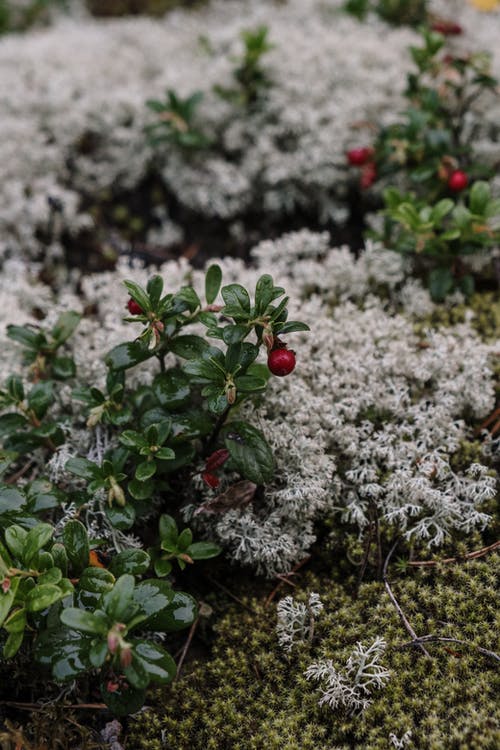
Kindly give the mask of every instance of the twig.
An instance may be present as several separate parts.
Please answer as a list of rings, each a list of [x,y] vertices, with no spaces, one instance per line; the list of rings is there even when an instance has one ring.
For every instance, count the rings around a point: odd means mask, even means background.
[[[434,567],[440,564],[446,564],[460,562],[466,560],[476,559],[482,557],[500,547],[500,540],[492,544],[464,555],[438,560],[414,561],[407,562],[409,566],[418,567]]]
[[[484,655],[500,662],[500,655],[487,649],[477,646],[471,642],[451,637],[437,636],[431,634],[416,638],[409,642],[402,644],[401,648],[410,646],[419,645],[424,642],[450,642],[468,646],[475,649]]]
[[[40,711],[47,708],[47,703],[41,703],[43,704],[0,700],[0,705],[8,706],[24,710]],[[80,704],[61,704],[63,708],[70,710],[82,709],[95,710],[109,710],[109,707],[103,703],[82,703]]]
[[[198,616],[192,624],[187,638],[180,657],[179,661],[177,665],[177,669],[176,676],[174,681],[178,680],[181,674],[182,666],[193,638],[196,630],[199,623],[199,618]]]
[[[280,588],[285,582],[290,584],[290,581],[287,581],[286,577],[282,577],[276,586],[266,599],[264,607],[267,607],[273,600]],[[309,555],[297,563],[292,570],[286,575],[290,576],[293,575],[302,567],[310,561],[312,556]]]
[[[418,637],[403,612],[389,584],[387,573],[389,562],[397,546],[399,540],[396,540],[386,558],[383,569],[383,579],[386,590],[398,613],[405,627],[412,639],[412,641],[418,643],[418,646],[425,655],[430,658],[430,655],[423,645],[418,642]]]
[[[19,479],[26,474],[29,469],[35,462],[31,458],[28,462],[15,473],[5,479],[5,484],[13,484]]]
[[[225,586],[209,575],[203,576],[211,583],[213,584],[241,606],[253,614],[256,614],[256,611],[239,598]]]

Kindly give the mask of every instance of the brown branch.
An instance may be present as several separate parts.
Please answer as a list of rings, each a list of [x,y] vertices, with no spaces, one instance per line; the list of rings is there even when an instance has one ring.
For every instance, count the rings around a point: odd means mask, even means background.
[[[203,576],[211,583],[217,587],[242,607],[247,610],[253,614],[257,614],[255,610],[239,598],[232,592],[226,587],[218,581],[209,575]]]
[[[476,559],[482,557],[500,547],[500,540],[490,545],[466,554],[462,556],[458,556],[439,560],[413,561],[408,562],[408,566],[419,567],[434,567],[440,564],[446,564],[460,562],[467,560]]]
[[[5,484],[10,485],[15,483],[19,479],[23,477],[35,462],[31,458],[27,463],[16,472],[10,476],[5,479]]]
[[[397,539],[388,554],[384,564],[382,576],[386,590],[400,617],[404,626],[414,642],[418,644],[418,646],[425,655],[430,658],[430,655],[423,645],[418,642],[418,637],[407,619],[398,602],[389,584],[387,573],[389,563],[398,543]]]
[[[291,582],[287,580],[286,576],[283,576],[279,582],[267,598],[264,606],[267,607],[271,603],[281,587],[286,583],[291,584]],[[291,576],[295,574],[298,570],[310,561],[312,556],[309,555],[297,563],[287,576]]]
[[[199,623],[199,615],[192,624],[189,632],[178,663],[177,668],[176,676],[174,680],[175,682],[179,679],[184,661],[198,625]]]
[[[46,708],[48,704],[42,703],[43,704],[0,700],[0,705],[8,706],[20,709],[21,710],[41,711]],[[109,707],[103,703],[82,703],[80,704],[61,704],[62,707],[69,710],[83,709],[96,710],[109,710]]]
[[[500,662],[500,655],[487,649],[477,646],[471,642],[451,637],[437,636],[431,634],[416,638],[409,642],[402,644],[399,648],[406,648],[404,647],[419,645],[424,642],[449,642],[463,645],[471,647],[475,649],[484,655]]]

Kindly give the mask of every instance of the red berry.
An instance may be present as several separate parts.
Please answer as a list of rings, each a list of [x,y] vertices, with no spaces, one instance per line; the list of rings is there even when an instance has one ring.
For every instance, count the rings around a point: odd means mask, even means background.
[[[352,166],[362,166],[366,164],[373,156],[374,152],[373,148],[367,147],[363,147],[359,148],[355,148],[348,151],[346,155],[349,163]]]
[[[215,489],[219,486],[220,482],[219,478],[215,475],[209,472],[202,472],[202,479],[207,485],[213,489]]]
[[[270,371],[277,376],[285,376],[291,373],[295,367],[296,363],[296,358],[294,352],[285,348],[278,348],[270,352],[268,356],[268,366]]]
[[[132,315],[138,315],[143,314],[143,310],[142,309],[134,299],[130,298],[127,303],[127,307],[129,311]]]
[[[460,192],[466,188],[468,184],[468,176],[464,171],[460,170],[455,170],[450,175],[447,183],[450,190],[454,192]]]
[[[444,35],[459,35],[463,33],[462,27],[457,23],[450,21],[443,20],[434,22],[431,26],[432,31],[440,33]]]

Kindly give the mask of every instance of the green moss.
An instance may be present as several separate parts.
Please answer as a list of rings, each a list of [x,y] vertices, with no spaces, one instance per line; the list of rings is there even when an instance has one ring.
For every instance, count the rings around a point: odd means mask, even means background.
[[[160,690],[150,698],[151,709],[137,716],[131,723],[131,745],[138,750],[160,750],[164,747],[189,750],[387,750],[391,731],[400,737],[409,729],[412,733],[412,747],[421,750],[492,750],[500,746],[500,713],[496,696],[499,690],[498,662],[479,653],[477,646],[500,651],[495,623],[500,555],[432,570],[413,570],[401,578],[391,571],[392,586],[402,608],[419,635],[433,634],[470,641],[470,645],[440,642],[427,644],[430,660],[414,647],[403,647],[410,639],[381,582],[363,583],[355,600],[328,576],[319,579],[309,575],[304,582],[305,588],[319,592],[326,607],[317,623],[314,645],[299,645],[289,658],[280,651],[275,636],[275,606],[265,609],[261,601],[250,601],[251,611],[235,609],[219,623],[217,641],[211,660],[199,664],[172,688]],[[341,668],[358,640],[369,644],[379,634],[389,645],[382,661],[392,674],[387,687],[374,695],[374,702],[363,715],[356,717],[318,705],[318,690],[302,676],[309,663],[321,659],[330,659]]]
[[[415,332],[419,335],[424,335],[427,329],[432,328],[450,327],[465,322],[472,310],[474,314],[470,324],[480,335],[484,341],[498,338],[500,331],[500,302],[498,294],[490,292],[475,293],[466,304],[450,306],[445,304],[437,305],[432,313],[416,323]]]

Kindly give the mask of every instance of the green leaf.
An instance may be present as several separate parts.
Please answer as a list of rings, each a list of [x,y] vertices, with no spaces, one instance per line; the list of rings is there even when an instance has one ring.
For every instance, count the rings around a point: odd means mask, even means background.
[[[184,371],[193,377],[194,381],[203,383],[208,382],[215,382],[223,384],[225,380],[225,376],[217,366],[213,362],[202,359],[193,359],[185,363],[184,367]]]
[[[213,264],[207,269],[205,280],[205,294],[207,303],[212,304],[215,300],[219,292],[222,280],[222,271],[219,265]]]
[[[179,534],[177,525],[174,518],[166,514],[161,514],[159,522],[159,531],[160,539],[170,544],[174,549],[177,544]]]
[[[222,552],[222,548],[218,545],[212,542],[206,541],[201,541],[190,544],[186,551],[189,556],[194,560],[198,560],[209,559],[217,556]]]
[[[10,525],[5,532],[5,542],[9,550],[16,559],[21,560],[23,559],[23,551],[24,545],[28,532],[23,528],[17,525]]]
[[[152,308],[148,294],[137,284],[133,281],[125,280],[124,283],[128,291],[131,298],[135,300],[145,314],[151,311]]]
[[[176,455],[174,451],[167,447],[163,447],[154,454],[156,459],[163,460],[171,460],[175,459]]]
[[[22,644],[24,636],[24,629],[19,632],[12,632],[8,637],[4,645],[3,650],[3,655],[5,659],[9,659],[14,657],[19,650]]]
[[[12,578],[10,588],[5,592],[2,590],[0,590],[0,628],[7,617],[14,602],[19,584],[19,578]]]
[[[436,268],[429,273],[429,289],[432,299],[437,302],[443,301],[449,292],[451,292],[454,287],[454,279],[451,270],[448,268]]]
[[[115,577],[111,572],[105,569],[91,566],[84,569],[81,573],[77,589],[99,594],[105,593],[112,590],[115,582]]]
[[[128,503],[122,507],[114,506],[105,508],[105,514],[114,527],[120,530],[127,530],[131,528],[135,522],[136,516],[135,510],[131,504]]]
[[[73,572],[78,574],[88,566],[89,558],[89,546],[88,535],[85,527],[79,520],[69,520],[63,528],[62,537],[63,541],[71,568]]]
[[[65,342],[72,334],[78,325],[81,319],[81,315],[73,311],[68,311],[63,313],[62,313],[51,333],[56,345],[58,346]]]
[[[25,608],[20,608],[14,610],[4,622],[4,626],[5,630],[9,633],[23,633],[26,626],[27,619],[26,612]]]
[[[196,602],[193,597],[186,593],[177,591],[172,591],[171,601],[154,616],[150,617],[147,621],[147,627],[152,630],[162,632],[174,632],[190,626],[194,621],[198,615],[198,611]],[[164,583],[161,580],[157,583]]]
[[[169,344],[170,350],[176,355],[188,360],[194,359],[209,351],[211,347],[202,337],[194,335],[181,335],[175,337]]]
[[[54,359],[52,366],[52,371],[55,378],[63,380],[76,376],[76,366],[72,357],[62,356]]]
[[[111,713],[116,716],[127,716],[135,713],[143,706],[146,696],[145,690],[139,690],[135,689],[126,683],[120,683],[116,689],[109,691],[107,687],[109,681],[109,677],[102,673],[101,686],[101,694],[103,700],[109,708]]]
[[[137,657],[133,650],[131,664],[123,670],[124,674],[130,685],[136,689],[143,689],[147,687],[150,681],[148,673],[145,666],[141,660],[137,658]]]
[[[469,199],[469,207],[472,213],[480,215],[484,215],[485,212],[490,199],[491,193],[490,187],[488,183],[484,181],[479,181],[474,183],[471,189]]]
[[[166,560],[161,558],[157,558],[154,563],[154,570],[157,576],[161,578],[169,574],[172,570],[172,563],[170,560]]]
[[[29,531],[24,542],[23,555],[23,560],[28,567],[35,556],[47,543],[52,537],[54,532],[54,528],[51,524],[41,523]]]
[[[151,308],[156,310],[162,294],[163,288],[163,280],[160,275],[156,275],[150,279],[147,284],[147,292],[150,298]],[[141,306],[143,308],[141,309],[145,310],[147,309]]]
[[[258,279],[256,286],[255,297],[256,313],[260,314],[264,313],[269,304],[275,299],[281,296],[286,292],[282,287],[275,287],[272,277],[268,274],[264,274]]]
[[[87,671],[90,666],[87,659],[90,639],[78,631],[69,631],[65,628],[57,628],[41,631],[36,639],[34,656],[36,661],[43,666],[50,667],[54,678],[58,681],[71,681],[83,672]]]
[[[26,326],[7,325],[7,335],[11,340],[15,341],[30,350],[36,352],[46,341],[44,334],[37,330],[33,330]]]
[[[106,355],[105,360],[106,366],[113,370],[122,371],[133,367],[141,363],[154,356],[154,352],[147,347],[142,341],[131,341],[133,342],[123,343],[116,346]]]
[[[89,660],[93,667],[97,669],[103,665],[105,661],[108,654],[107,642],[99,639],[95,639],[92,644],[89,650]]]
[[[155,377],[152,387],[153,392],[161,406],[167,409],[175,410],[185,406],[191,401],[191,393],[189,379],[185,373],[179,368],[173,368]]]
[[[248,375],[243,376],[235,378],[235,384],[238,392],[247,393],[254,392],[258,392],[264,390],[268,382],[264,379]]]
[[[221,293],[226,306],[232,308],[240,309],[242,313],[249,314],[251,305],[249,295],[246,289],[239,284],[233,283],[222,288]]]
[[[192,542],[192,533],[189,528],[185,528],[178,537],[177,542],[177,546],[178,550],[184,552],[187,548]]]
[[[157,467],[155,461],[144,461],[136,467],[135,476],[136,479],[141,482],[147,481],[149,479],[156,473]]]
[[[222,332],[222,338],[224,342],[228,345],[236,344],[242,342],[249,332],[249,328],[244,325],[227,325]]]
[[[149,681],[161,684],[167,684],[172,681],[176,674],[176,665],[169,653],[159,645],[153,642],[144,640],[140,640],[133,643],[133,651],[135,656],[142,664],[149,677]]]
[[[65,594],[57,585],[48,583],[35,586],[26,596],[25,601],[25,605],[28,612],[38,612],[46,609],[61,599],[64,598]]]
[[[17,376],[12,375],[8,377],[6,383],[6,387],[9,394],[14,402],[18,403],[23,401],[25,395],[24,388],[21,378]]]
[[[85,458],[79,457],[71,457],[65,464],[65,470],[90,482],[101,478],[102,475],[100,467],[96,464]]]
[[[47,411],[54,401],[53,390],[53,385],[52,381],[43,381],[45,382],[40,382],[33,386],[28,395],[27,399],[29,408],[32,410],[38,419],[42,419],[45,415]]]
[[[150,579],[137,584],[134,591],[133,601],[139,606],[139,611],[142,616],[141,621],[141,627],[146,627],[153,630],[158,629],[151,624],[160,613],[164,612],[174,597],[174,593],[169,583],[166,581]]]
[[[270,481],[274,474],[274,460],[272,452],[262,433],[252,426],[244,422],[230,422],[224,429],[224,438],[225,446],[229,450],[233,464],[242,476],[257,484],[263,484]]]
[[[128,482],[128,490],[131,496],[136,500],[143,500],[150,499],[153,495],[155,486],[154,481],[150,480],[142,482],[135,479]]]
[[[103,597],[103,602],[106,612],[113,622],[123,622],[130,613],[130,607],[133,598],[135,582],[133,576],[128,574],[122,574],[117,580],[112,590],[106,593]]]
[[[137,577],[143,575],[148,569],[150,565],[150,557],[144,550],[136,549],[128,549],[119,553],[113,558],[109,567],[110,572],[117,578],[124,574],[129,574]]]
[[[452,211],[455,204],[451,199],[443,199],[436,204],[433,208],[431,214],[431,219],[434,224],[438,224],[446,216]]]
[[[137,451],[141,448],[148,447],[148,442],[142,434],[133,430],[124,430],[119,437],[120,443],[128,448],[130,448],[135,451]]]
[[[38,577],[37,583],[40,584],[51,583],[56,585],[59,584],[62,578],[62,572],[58,567],[54,566],[45,571],[42,575]]]
[[[4,485],[0,485],[0,514],[5,513],[19,511],[26,503],[25,497],[15,488]]]
[[[26,418],[20,414],[14,413],[8,413],[0,416],[0,438],[13,434],[25,427],[27,424]]]
[[[87,633],[98,635],[106,635],[108,628],[106,621],[102,618],[97,617],[94,613],[80,609],[71,607],[63,610],[60,615],[61,622],[72,629]]]

